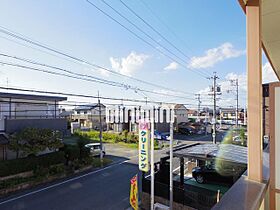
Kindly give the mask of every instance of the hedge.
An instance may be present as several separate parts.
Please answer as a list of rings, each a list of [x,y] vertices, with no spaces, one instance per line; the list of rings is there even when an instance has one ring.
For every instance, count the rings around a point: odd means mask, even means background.
[[[35,170],[39,167],[49,167],[53,165],[61,163],[65,163],[65,155],[63,151],[58,151],[60,152],[54,152],[38,156],[33,157],[29,157],[18,159],[0,161],[0,177],[16,174],[28,171]]]
[[[131,132],[129,132],[126,130],[125,129],[122,133],[118,133],[104,132],[103,133],[102,132],[103,142],[114,143],[122,142],[127,143],[138,143],[138,135]],[[80,138],[86,139],[97,140],[99,141],[99,131],[96,131],[93,130],[89,131],[75,131],[75,135],[79,137]]]

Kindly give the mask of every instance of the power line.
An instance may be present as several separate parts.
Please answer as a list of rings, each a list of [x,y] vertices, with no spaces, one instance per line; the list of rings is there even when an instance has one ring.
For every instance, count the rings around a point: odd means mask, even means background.
[[[156,14],[152,9],[145,1],[141,0],[140,1],[150,12],[156,19],[158,19],[159,22],[166,27],[166,29],[172,33],[175,37],[176,38],[180,40],[185,46],[189,48],[183,39],[172,30],[168,25],[169,24],[167,24],[157,15]]]
[[[153,48],[157,51],[159,52],[173,61],[175,61],[172,57],[165,53],[149,42],[127,27],[123,24],[110,15],[93,3],[91,1],[87,0],[86,0],[87,2],[105,15],[118,24],[142,41],[147,44]],[[180,62],[176,61],[176,62],[186,69],[195,73],[199,75],[204,78],[208,77],[206,76],[202,73],[199,71],[193,71],[185,66],[185,65]],[[169,50],[167,50],[170,53],[181,60],[183,60],[180,58]],[[125,17],[118,12],[117,12],[119,15],[126,19],[128,20],[126,21],[132,22]],[[166,50],[167,48],[164,47],[159,43],[159,45],[163,47]],[[139,27],[134,24],[134,23],[130,23],[132,24],[136,27]],[[147,34],[142,30],[140,29],[141,32]],[[110,6],[114,11],[118,11],[114,9]],[[155,41],[156,42],[158,43],[159,42]]]
[[[70,78],[82,80],[90,82],[94,82],[108,85],[122,88],[129,89],[136,91],[141,91],[164,96],[169,96],[186,99],[191,99],[186,97],[182,96],[154,91],[143,89],[136,87],[132,87],[132,86],[121,83],[116,82],[109,80],[102,79],[97,77],[94,77],[89,75],[76,73],[71,71],[45,64],[43,64],[29,60],[21,59],[23,58],[14,57],[10,56],[13,58],[18,59],[22,61],[28,62],[33,64],[40,65],[45,66],[43,67],[53,68],[60,71],[66,72],[67,74],[55,72],[37,68],[22,65],[18,64],[4,62],[0,61],[1,64],[17,67],[27,69],[34,71],[42,72],[55,75],[68,77]],[[68,74],[72,74],[73,75],[68,75]],[[0,54],[0,56],[2,55],[4,54]],[[71,76],[74,75],[76,76]]]
[[[46,91],[31,89],[16,88],[12,88],[2,87],[0,85],[0,89],[8,90],[19,91],[25,92],[40,93],[54,95],[59,95],[79,97],[89,98],[93,98],[97,99],[98,97],[99,96],[89,95],[82,94],[66,93],[60,92]],[[100,95],[100,99],[109,100],[126,101],[133,102],[137,102],[146,103],[146,101],[144,100],[137,99],[121,98],[105,97],[101,97]],[[158,101],[147,101],[147,103],[151,103],[162,104],[162,102]],[[167,104],[174,104],[172,103],[164,103]]]
[[[61,92],[47,91],[39,90],[24,88],[13,88],[9,87],[9,88],[1,86],[0,85],[0,89],[14,91],[27,92],[32,93],[36,93],[54,95],[59,95],[75,97],[91,98],[98,99],[98,97],[99,96],[82,94],[69,93]],[[105,100],[120,101],[144,103],[152,103],[161,105],[164,104],[176,104],[174,103],[158,101],[143,100],[137,99],[126,98],[122,98],[104,97],[100,96],[99,98]],[[180,104],[186,105],[195,106],[195,104],[183,103]],[[103,103],[101,104],[116,105],[122,105],[120,104],[113,104]],[[80,105],[72,104],[74,106],[78,106]],[[203,106],[211,106],[207,104]],[[88,104],[83,105],[86,106],[88,106]],[[58,105],[63,105],[59,103]],[[35,104],[38,104],[36,101]]]
[[[119,1],[131,12],[137,17],[146,25],[151,29],[158,35],[174,48],[185,57],[190,60],[191,60],[191,58],[181,50],[177,47],[170,41],[164,36],[156,29],[149,23],[138,14],[130,7],[125,3],[121,0]],[[198,71],[201,72],[202,74],[205,72]],[[105,2],[105,0],[103,0],[101,1]],[[161,44],[157,42],[157,43],[161,45]],[[185,62],[184,59],[183,62]],[[180,57],[179,59],[181,60]],[[208,76],[210,75],[209,73]]]
[[[96,69],[102,69],[110,73],[123,77],[128,78],[135,81],[152,86],[160,88],[167,90],[184,93],[187,94],[194,94],[183,91],[181,91],[174,89],[167,88],[163,86],[159,85],[146,81],[130,76],[128,76],[112,70],[96,64],[94,64],[90,62],[80,58],[76,57],[72,55],[67,54],[56,49],[54,49],[41,43],[37,41],[35,41],[23,35],[12,31],[2,26],[0,26],[0,32],[12,37],[28,43],[44,49],[55,53],[63,56],[74,61],[84,65],[85,64],[93,67]]]

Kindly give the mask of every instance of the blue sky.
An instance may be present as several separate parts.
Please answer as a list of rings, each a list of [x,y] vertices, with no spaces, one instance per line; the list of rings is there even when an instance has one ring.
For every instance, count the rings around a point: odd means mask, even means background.
[[[229,88],[229,84],[224,80],[236,77],[240,78],[242,85],[245,86],[246,61],[245,57],[246,37],[245,16],[237,1],[223,1],[217,0],[213,1],[157,0],[122,0],[131,8],[154,27],[166,38],[187,55],[187,57],[183,56],[149,28],[135,16],[117,0],[105,0],[108,3],[160,43],[170,49],[184,60],[187,69],[177,64],[176,60],[169,59],[131,34],[119,25],[114,22],[84,0],[77,1],[73,0],[58,0],[38,1],[30,0],[18,1],[0,1],[0,25],[64,52],[124,74],[174,89],[192,93],[205,93],[211,82],[194,72],[202,71],[209,75],[216,71],[219,76],[222,87]],[[93,83],[10,67],[3,64],[0,68],[0,84],[6,86],[8,77],[8,85],[44,90],[88,94],[97,94],[98,89],[102,96],[134,98],[144,98],[143,94],[130,90]],[[0,53],[31,59],[40,62],[68,69],[80,73],[87,74],[125,83],[144,89],[159,92],[167,92],[158,88],[141,84],[129,79],[112,75],[100,70],[95,70],[88,66],[74,63],[15,43],[7,40],[8,36],[0,33]],[[149,41],[148,38],[116,14],[100,0],[92,0],[92,2],[142,37]],[[148,97],[154,100],[196,104],[196,100],[177,99],[150,93]],[[222,97],[227,105],[234,105],[234,95],[225,93]],[[241,87],[241,103],[245,105],[245,87]],[[176,36],[153,15],[155,14],[174,32]],[[11,59],[6,59],[0,56],[0,61],[18,62]],[[207,104],[209,98],[206,94],[203,103]],[[148,10],[145,4],[153,10],[153,14]],[[194,95],[184,95],[194,99]],[[155,47],[162,49],[156,42]],[[23,42],[19,42],[30,46]]]

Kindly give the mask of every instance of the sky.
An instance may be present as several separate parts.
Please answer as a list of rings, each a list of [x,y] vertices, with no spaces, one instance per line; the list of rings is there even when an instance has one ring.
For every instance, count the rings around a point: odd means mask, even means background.
[[[221,87],[223,93],[219,97],[218,106],[224,107],[235,106],[235,91],[229,80],[239,78],[240,106],[245,108],[246,102],[246,34],[245,16],[237,1],[215,1],[179,0],[91,0],[91,4],[85,0],[51,0],[45,1],[21,0],[0,1],[0,29],[4,28],[36,41],[59,51],[105,68],[124,76],[113,74],[103,69],[95,68],[84,63],[78,62],[17,39],[0,32],[0,53],[30,60],[40,63],[54,66],[77,73],[114,81],[123,84],[123,87],[115,87],[90,81],[84,81],[46,73],[33,71],[17,67],[12,67],[5,64],[0,65],[0,86],[11,87],[21,87],[32,89],[79,94],[94,95],[99,91],[100,95],[106,97],[144,99],[168,102],[189,104],[186,108],[193,108],[197,106],[196,94],[200,92],[203,106],[213,103],[208,94],[212,81],[206,78],[217,72],[218,78],[217,82]],[[268,60],[263,55],[263,82],[275,81],[276,79]],[[0,56],[0,62],[25,65],[51,71],[57,70],[20,61],[16,59]],[[96,99],[72,98],[68,100],[91,102],[96,102]],[[158,85],[153,86],[132,80],[129,76]],[[143,22],[140,18],[154,28],[156,32]],[[117,21],[110,19],[108,15],[112,17]],[[131,8],[134,14],[127,7]]]

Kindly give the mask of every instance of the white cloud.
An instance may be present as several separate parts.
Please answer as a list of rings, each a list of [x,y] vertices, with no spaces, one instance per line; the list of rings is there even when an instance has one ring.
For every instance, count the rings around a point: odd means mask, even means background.
[[[143,54],[138,54],[134,52],[132,52],[126,57],[120,58],[116,58],[110,57],[110,60],[112,68],[116,71],[124,75],[130,76],[143,65],[144,61],[150,56]]]
[[[176,62],[172,62],[163,69],[168,71],[169,70],[174,70],[178,69],[178,63]]]
[[[103,76],[108,77],[110,73],[104,69],[100,68],[98,68],[98,72]]]
[[[230,58],[238,57],[244,54],[245,54],[245,50],[236,50],[231,43],[227,42],[216,48],[209,49],[206,51],[204,56],[196,57],[197,56],[192,57],[188,65],[189,68],[195,69],[212,67],[217,63]]]
[[[262,70],[262,82],[264,83],[268,83],[278,81],[277,77],[274,72],[274,71],[271,66],[269,62],[267,62],[263,65]]]

